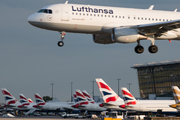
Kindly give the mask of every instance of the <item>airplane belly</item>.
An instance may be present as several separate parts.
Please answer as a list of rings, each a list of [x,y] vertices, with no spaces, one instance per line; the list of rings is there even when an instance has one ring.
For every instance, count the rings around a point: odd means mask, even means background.
[[[95,33],[99,34],[97,33],[102,33],[101,29],[102,27],[103,26],[88,25],[76,24],[62,23],[58,23],[44,22],[38,23],[40,22],[36,23],[35,22],[32,24],[38,24],[38,27],[44,29],[56,31],[63,31],[77,33],[87,33],[91,34]]]

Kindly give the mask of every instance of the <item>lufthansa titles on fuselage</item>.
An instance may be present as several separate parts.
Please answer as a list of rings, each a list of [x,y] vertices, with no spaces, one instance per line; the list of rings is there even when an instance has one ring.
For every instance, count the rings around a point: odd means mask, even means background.
[[[111,10],[106,9],[102,9],[87,7],[83,7],[85,6],[80,7],[76,7],[72,6],[72,11],[85,12],[98,13],[112,14],[113,14],[113,10],[109,9]]]

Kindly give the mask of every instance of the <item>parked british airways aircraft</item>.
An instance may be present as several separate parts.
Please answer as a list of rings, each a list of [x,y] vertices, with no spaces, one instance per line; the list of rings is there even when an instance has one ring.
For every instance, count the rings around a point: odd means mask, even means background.
[[[175,101],[173,100],[136,100],[133,95],[129,92],[127,88],[123,87],[121,89],[125,104],[124,108],[128,110],[132,110],[134,111],[146,113],[150,112],[157,113],[158,110],[162,110],[162,113],[167,114],[177,114],[177,110],[170,107],[169,106],[169,105],[174,104],[175,104]],[[121,107],[123,107],[122,105]]]
[[[114,110],[126,111],[127,110],[119,106],[123,106],[125,105],[124,100],[119,97],[110,87],[104,80],[100,78],[96,78],[96,82],[102,95],[104,102],[105,103],[100,104],[100,107],[103,107]]]
[[[17,106],[23,105],[9,92],[6,88],[5,88],[1,88],[2,93],[5,99],[5,107],[10,108],[17,110],[24,110],[21,108]]]
[[[27,111],[25,115],[27,115],[31,113],[32,113],[37,110],[38,109],[36,109],[32,107],[32,103],[29,103],[28,101],[23,94],[20,94],[21,104],[6,88],[1,88],[1,90],[4,96],[5,100],[5,106],[6,108],[10,108],[16,110]]]
[[[64,45],[63,41],[66,32],[81,33],[93,34],[93,39],[95,43],[103,44],[120,43],[130,43],[137,42],[137,46],[135,48],[135,52],[140,54],[144,51],[144,47],[140,45],[140,40],[150,40],[151,44],[148,49],[150,53],[155,53],[158,51],[158,47],[155,44],[155,40],[180,40],[180,18],[179,20],[180,13],[175,11],[168,11],[152,10],[152,6],[150,9],[138,9],[115,7],[98,6],[75,4],[67,4],[68,0],[65,4],[55,4],[46,6],[42,8],[37,12],[33,14],[28,17],[28,22],[32,25],[39,28],[56,31],[60,32],[61,36],[61,41],[58,42],[59,47]]]
[[[20,94],[19,97],[20,97],[20,101],[21,105],[17,106],[20,108],[24,108],[30,110],[24,114],[27,115],[32,113],[36,111],[37,109],[38,111],[41,110],[33,107],[36,103],[32,103],[34,102],[30,99],[28,99],[22,94]]]
[[[75,103],[73,102],[45,102],[41,96],[37,93],[35,93],[36,106],[35,104],[33,107],[36,108],[43,110],[55,111],[66,110],[68,111],[69,109],[69,111],[74,110],[78,110],[73,108],[74,107],[70,107]]]
[[[89,102],[90,103],[94,104],[96,102],[94,100],[89,94],[86,90],[82,90],[83,95],[84,95]]]
[[[76,91],[76,94],[78,102],[74,105],[72,105],[72,107],[77,108],[83,110],[85,110],[91,112],[100,112],[105,111],[108,109],[100,107],[99,104],[94,102],[94,101],[87,92],[88,91],[83,90],[83,92],[81,92],[78,88]],[[87,98],[88,96],[88,100]]]

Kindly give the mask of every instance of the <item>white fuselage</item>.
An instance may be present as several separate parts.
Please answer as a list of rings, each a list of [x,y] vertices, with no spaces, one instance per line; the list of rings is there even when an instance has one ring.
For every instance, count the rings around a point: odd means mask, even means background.
[[[177,112],[177,110],[173,108],[169,107],[169,105],[174,104],[175,104],[175,101],[173,100],[137,100],[137,104],[135,105],[130,105],[125,108],[128,110],[130,110],[142,112],[157,112],[157,110],[162,110],[162,112],[166,112],[170,113]]]
[[[89,104],[80,106],[77,108],[80,109],[90,111],[106,111],[107,109],[108,108],[100,107],[98,103],[92,103],[94,104],[90,103]]]
[[[62,31],[78,33],[100,34],[111,34],[112,32],[112,28],[116,27],[138,25],[162,22],[179,19],[180,14],[179,12],[161,11],[158,10],[140,9],[127,8],[113,7],[93,6],[89,5],[67,4],[53,4],[55,5],[50,5],[43,8],[41,9],[45,9],[52,10],[52,13],[42,13],[40,12],[32,14],[28,19],[29,23],[37,27],[50,30],[58,31]],[[177,31],[170,31],[178,35],[175,37],[173,36],[174,39],[180,39],[179,36],[179,29],[175,30]],[[165,39],[163,38],[158,38],[161,39]]]
[[[73,102],[46,102],[46,104],[39,107],[37,108],[44,110],[63,110],[67,108],[68,109],[74,110],[73,106],[72,108],[71,106],[75,103]]]

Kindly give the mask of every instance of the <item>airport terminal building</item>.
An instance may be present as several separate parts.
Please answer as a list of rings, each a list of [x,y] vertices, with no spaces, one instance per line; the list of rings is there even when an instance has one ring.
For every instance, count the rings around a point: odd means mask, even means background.
[[[154,62],[145,64],[134,64],[134,66],[130,68],[137,69],[138,78],[139,84],[139,90],[141,98],[149,99],[149,94],[155,94],[157,98],[158,97],[173,97],[173,95],[171,87],[172,86],[174,85],[180,87],[180,80],[179,82],[180,74],[180,60],[176,60],[172,61],[165,61],[157,63]]]

